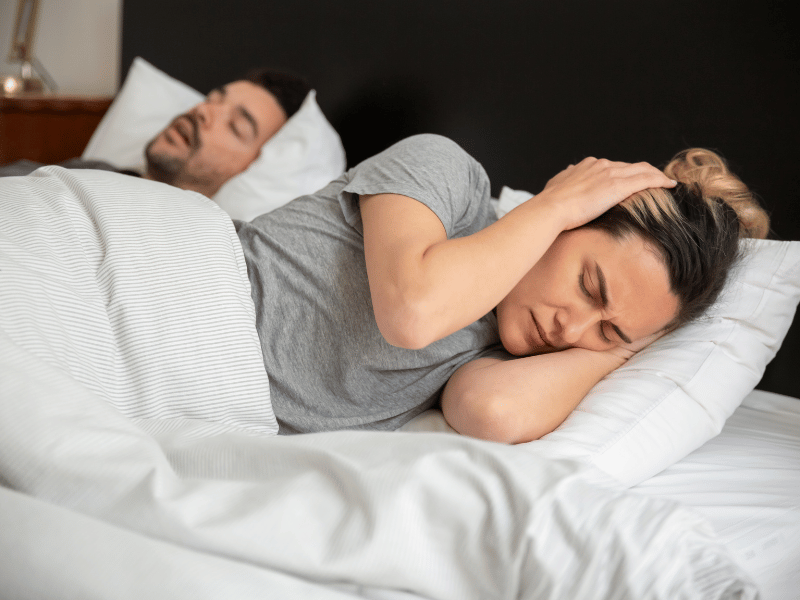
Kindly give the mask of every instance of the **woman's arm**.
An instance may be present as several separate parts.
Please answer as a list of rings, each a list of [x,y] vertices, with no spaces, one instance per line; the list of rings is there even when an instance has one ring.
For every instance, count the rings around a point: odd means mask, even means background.
[[[390,194],[360,197],[364,236],[366,263],[373,306],[378,326],[387,341],[400,347],[421,348],[458,330],[475,321],[493,309],[544,253],[561,230],[558,214],[536,198],[523,204],[515,218],[506,218],[470,236],[447,240],[444,227],[433,211],[413,198]]]
[[[552,431],[563,422],[597,382],[624,363],[637,352],[659,338],[665,332],[659,332],[630,344],[622,345],[603,351],[593,351],[580,348],[573,348],[557,352],[507,360],[492,358],[480,358],[467,363],[458,369],[446,384],[441,400],[442,408],[446,420],[458,433],[488,440],[509,443],[520,443],[535,440]]]
[[[459,433],[483,439],[507,443],[521,443],[537,439],[555,429],[570,413],[600,379],[626,362],[625,355],[617,352],[597,352],[574,347],[564,351],[508,360],[483,358],[472,361],[459,368],[446,385],[441,400],[443,413],[447,422]]]
[[[467,237],[448,239],[442,224],[432,210],[411,198],[393,194],[361,195],[360,200],[368,278],[377,325],[388,342],[405,348],[421,348],[462,328],[491,311],[535,264],[561,232],[584,224],[633,193],[649,187],[670,186],[674,183],[655,168],[644,163],[632,164],[585,158],[580,164],[570,167],[551,180],[543,191],[485,229]]]

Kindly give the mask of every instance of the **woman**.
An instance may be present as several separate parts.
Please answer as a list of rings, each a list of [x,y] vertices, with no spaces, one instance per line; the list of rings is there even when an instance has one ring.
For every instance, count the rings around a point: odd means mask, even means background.
[[[767,220],[745,188],[713,153],[699,155],[715,163],[696,179],[693,153],[677,158],[664,173],[643,162],[635,165],[588,159],[559,173],[539,194],[497,221],[491,208],[489,181],[481,166],[454,143],[435,135],[411,137],[355,167],[320,191],[247,223],[235,223],[246,256],[273,406],[283,434],[346,428],[395,429],[440,400],[446,419],[459,433],[512,443],[534,440],[555,428],[596,383],[651,340],[696,315],[716,297],[736,253],[740,212],[748,234],[764,236]],[[738,203],[702,202],[702,196],[731,197],[731,186],[744,194]]]

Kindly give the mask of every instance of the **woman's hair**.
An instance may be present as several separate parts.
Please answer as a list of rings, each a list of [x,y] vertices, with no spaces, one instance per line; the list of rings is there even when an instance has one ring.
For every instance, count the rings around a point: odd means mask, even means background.
[[[675,188],[651,188],[631,196],[585,226],[600,229],[618,238],[637,233],[660,253],[668,271],[672,291],[679,300],[679,313],[667,328],[672,329],[701,316],[715,301],[724,286],[729,270],[739,257],[739,237],[765,238],[769,230],[769,218],[745,184],[730,171],[724,159],[710,150],[694,148],[679,152],[664,169],[665,174],[679,183]]]

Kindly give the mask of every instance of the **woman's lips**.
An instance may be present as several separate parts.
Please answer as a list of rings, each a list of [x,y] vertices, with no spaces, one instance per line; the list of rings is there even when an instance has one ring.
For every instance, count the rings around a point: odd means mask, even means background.
[[[531,311],[531,317],[534,327],[529,332],[528,338],[531,345],[531,354],[542,354],[556,352],[564,348],[558,348],[551,343],[540,325]]]
[[[545,347],[549,347],[550,345],[545,336],[541,328],[532,311],[530,313],[534,328],[531,332],[533,338],[534,346],[538,349]]]

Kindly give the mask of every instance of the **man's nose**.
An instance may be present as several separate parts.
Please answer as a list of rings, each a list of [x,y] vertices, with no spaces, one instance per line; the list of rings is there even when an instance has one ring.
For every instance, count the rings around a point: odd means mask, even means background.
[[[199,104],[193,109],[196,118],[200,126],[204,128],[210,127],[219,118],[221,110],[219,103],[214,103],[206,101]]]

